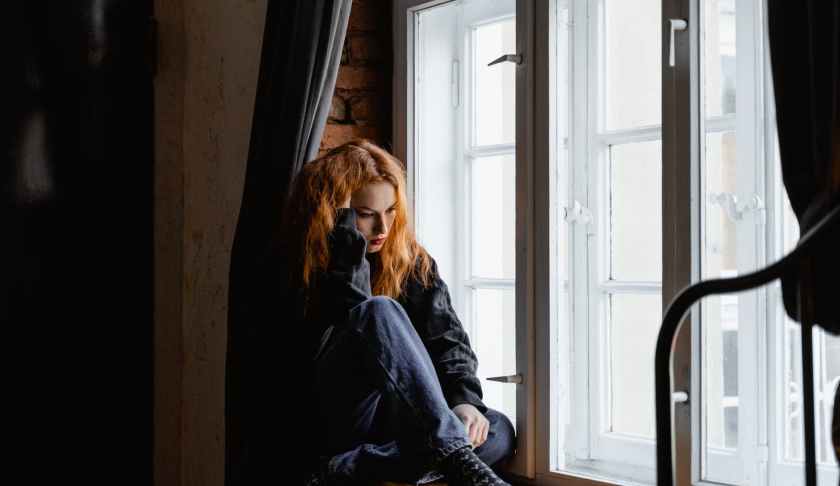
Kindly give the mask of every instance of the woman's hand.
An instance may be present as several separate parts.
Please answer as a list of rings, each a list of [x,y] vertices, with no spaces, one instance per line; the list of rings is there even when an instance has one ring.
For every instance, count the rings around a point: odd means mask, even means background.
[[[485,416],[473,405],[464,403],[457,405],[452,409],[455,414],[465,425],[469,437],[474,449],[479,447],[486,441],[489,430],[489,422]]]

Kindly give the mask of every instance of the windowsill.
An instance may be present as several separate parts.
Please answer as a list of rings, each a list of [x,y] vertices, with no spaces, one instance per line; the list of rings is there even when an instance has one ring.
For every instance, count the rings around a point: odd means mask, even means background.
[[[561,484],[571,486],[655,486],[655,470],[648,468],[643,468],[600,461],[579,461],[573,468],[569,468],[560,472],[552,472],[547,475],[540,474],[534,479],[520,476],[506,471],[502,471],[503,478],[515,486],[556,486]]]

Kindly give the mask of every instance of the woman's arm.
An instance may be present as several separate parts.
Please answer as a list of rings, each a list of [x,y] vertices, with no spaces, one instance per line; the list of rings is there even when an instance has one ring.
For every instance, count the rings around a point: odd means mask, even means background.
[[[467,335],[451,304],[451,300],[447,285],[439,276],[436,262],[432,258],[432,285],[424,289],[420,282],[411,280],[405,292],[406,311],[424,343],[436,369],[443,393],[450,408],[465,403],[473,405],[483,414],[487,412],[487,406],[482,402],[483,395],[480,382],[476,374],[478,362]]]
[[[321,283],[326,285],[330,300],[338,303],[343,310],[347,310],[371,296],[370,273],[369,263],[365,257],[367,246],[367,239],[356,229],[356,212],[354,208],[342,207],[337,209],[336,221],[335,225],[328,236],[330,252],[330,259],[327,270],[321,275]]]
[[[371,296],[370,273],[369,263],[365,257],[367,240],[356,228],[356,213],[354,208],[341,207],[337,209],[335,225],[328,236],[330,256],[328,267],[317,275],[311,308],[313,312],[308,319],[312,326],[313,356],[320,347],[316,341],[320,341],[329,326],[343,322],[351,308],[367,299]]]

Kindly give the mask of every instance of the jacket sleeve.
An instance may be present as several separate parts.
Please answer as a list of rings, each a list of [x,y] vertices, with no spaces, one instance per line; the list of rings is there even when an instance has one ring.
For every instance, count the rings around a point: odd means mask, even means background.
[[[311,321],[312,335],[310,340],[314,357],[319,349],[319,342],[330,325],[343,321],[351,308],[371,297],[370,266],[366,258],[367,240],[355,227],[356,213],[354,208],[338,208],[335,223],[328,236],[328,243],[330,255],[327,268],[318,274],[313,299]]]
[[[327,270],[322,274],[322,282],[327,284],[331,298],[337,298],[342,308],[347,309],[371,296],[370,273],[369,263],[365,257],[367,246],[367,239],[356,229],[356,212],[354,208],[338,208],[336,222],[328,237],[329,241],[330,259]]]
[[[415,283],[415,288],[411,293],[409,307],[413,315],[409,315],[426,347],[437,372],[444,396],[450,408],[460,404],[467,403],[474,405],[482,414],[486,413],[488,407],[482,402],[483,395],[480,382],[476,374],[478,361],[470,343],[469,338],[453,308],[447,285],[439,276],[436,262],[432,258],[432,285],[424,289],[419,282]]]

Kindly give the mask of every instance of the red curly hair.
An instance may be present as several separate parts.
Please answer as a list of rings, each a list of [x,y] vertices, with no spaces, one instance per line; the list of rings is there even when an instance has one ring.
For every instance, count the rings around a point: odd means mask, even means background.
[[[336,208],[356,191],[371,183],[386,181],[394,187],[396,198],[396,215],[379,255],[378,273],[371,285],[372,295],[386,295],[396,299],[402,292],[404,283],[411,275],[427,286],[431,283],[431,260],[429,254],[417,241],[410,221],[405,191],[406,174],[401,161],[366,138],[358,138],[333,149],[324,155],[305,164],[293,181],[283,214],[284,244],[289,264],[291,288],[302,288],[306,296],[314,282],[314,274],[327,268],[330,258],[327,238],[335,224]]]

